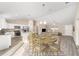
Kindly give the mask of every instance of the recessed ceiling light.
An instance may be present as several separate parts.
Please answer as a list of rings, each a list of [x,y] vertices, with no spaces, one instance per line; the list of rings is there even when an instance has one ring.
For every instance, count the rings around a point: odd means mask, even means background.
[[[65,4],[68,4],[70,2],[65,2]]]
[[[42,6],[45,6],[45,4],[42,4]]]
[[[42,21],[40,21],[40,24],[42,24]]]
[[[44,21],[44,24],[46,24],[46,21]]]

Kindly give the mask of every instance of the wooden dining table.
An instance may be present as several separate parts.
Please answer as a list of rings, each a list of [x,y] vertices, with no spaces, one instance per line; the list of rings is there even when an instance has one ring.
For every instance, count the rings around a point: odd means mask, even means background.
[[[51,52],[51,54],[53,54],[53,55],[57,55],[60,50],[60,41],[58,36],[52,36],[52,35],[48,35],[48,34],[47,35],[45,34],[45,35],[40,36],[36,34],[34,32],[33,37],[31,37],[31,39],[30,40],[29,43],[31,43],[30,47],[32,47],[32,53],[36,55],[40,55],[40,54],[48,55],[49,52]],[[32,36],[32,35],[31,35]],[[35,35],[35,36],[34,36]]]

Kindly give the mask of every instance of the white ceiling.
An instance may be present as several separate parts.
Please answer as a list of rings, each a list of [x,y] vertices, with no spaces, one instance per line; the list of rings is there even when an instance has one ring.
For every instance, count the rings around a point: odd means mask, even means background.
[[[27,2],[29,3],[21,2],[17,3],[19,2],[13,3],[5,3],[7,2],[4,3],[0,2],[0,12],[1,14],[5,13],[8,14],[6,13],[10,14],[14,14],[12,15],[18,14],[22,16],[26,15],[24,16],[28,15],[26,16],[37,17],[42,16],[47,14],[51,14],[49,13],[57,11],[65,7],[66,6],[65,3],[51,3],[53,2],[46,3],[37,2],[39,3],[34,2],[36,3],[29,2],[31,3]],[[42,4],[45,4],[45,6],[42,6]]]
[[[62,24],[60,25],[65,24],[73,24],[76,16],[77,10],[77,4],[73,3],[75,4],[71,4],[62,9],[55,12],[53,12],[45,16],[39,17],[37,19],[42,21],[46,21],[51,24],[51,23],[54,24],[52,23],[58,24]]]
[[[65,22],[64,23],[66,22],[67,23],[69,20],[69,23],[72,23],[73,18],[75,13],[76,7],[76,3],[70,3],[66,4],[65,2],[13,2],[15,3],[11,2],[0,2],[0,13],[1,17],[12,18],[28,18],[26,17],[31,18],[38,19],[36,18],[41,19],[46,19],[46,16],[48,20],[50,18],[52,19],[50,21],[54,20],[52,18],[54,18],[54,19],[57,23],[59,19],[60,21],[61,19],[61,22],[59,21],[61,23]],[[48,15],[50,15],[54,17],[49,17]],[[67,22],[65,21],[62,21],[63,20],[67,20]],[[67,10],[65,10],[66,7]],[[69,14],[69,15],[66,14],[70,13]],[[68,17],[63,17],[66,16]],[[43,6],[44,5],[46,6]],[[63,11],[64,10],[66,11]],[[60,11],[62,12],[59,12]],[[64,19],[65,18],[67,19]]]

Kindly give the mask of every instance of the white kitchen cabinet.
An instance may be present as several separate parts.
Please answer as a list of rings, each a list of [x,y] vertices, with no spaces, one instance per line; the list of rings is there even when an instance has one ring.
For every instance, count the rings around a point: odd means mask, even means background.
[[[73,26],[71,25],[65,25],[64,28],[64,35],[71,36],[73,36]]]
[[[11,46],[11,35],[0,35],[0,50],[2,50],[10,47],[8,46]]]
[[[78,45],[79,47],[79,20],[76,20],[75,23],[75,27],[74,38],[76,45]]]

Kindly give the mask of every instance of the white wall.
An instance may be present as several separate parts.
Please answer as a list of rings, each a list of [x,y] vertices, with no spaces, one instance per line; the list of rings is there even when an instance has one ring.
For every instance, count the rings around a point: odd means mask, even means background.
[[[78,45],[79,47],[79,4],[78,4],[76,13],[74,22],[75,30],[74,34],[74,38],[76,45]]]
[[[6,18],[0,18],[0,29],[5,28],[7,28],[7,23],[5,19]]]
[[[75,28],[74,39],[76,43],[76,45],[79,45],[79,20],[76,20],[75,23]]]

